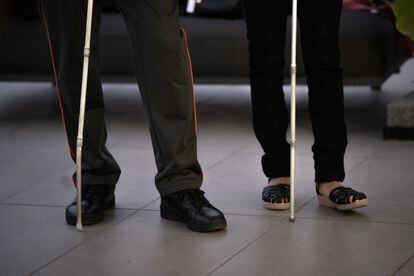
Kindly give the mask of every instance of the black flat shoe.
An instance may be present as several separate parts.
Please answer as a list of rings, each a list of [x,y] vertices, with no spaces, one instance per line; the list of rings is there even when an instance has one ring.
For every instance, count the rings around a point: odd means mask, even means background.
[[[115,187],[108,185],[86,185],[82,187],[82,224],[87,225],[95,224],[101,222],[104,218],[104,211],[115,207],[115,198],[114,193]],[[66,209],[66,222],[71,225],[76,225],[77,215],[76,197],[72,202]]]
[[[198,189],[191,189],[179,191],[167,196],[161,197],[161,203],[160,210],[162,219],[166,219],[176,221],[187,224],[187,226],[190,230],[200,232],[208,232],[221,230],[225,229],[227,224],[223,213],[213,206],[204,196],[204,192]]]
[[[262,200],[265,208],[273,210],[284,210],[289,209],[290,205],[290,185],[284,184],[278,184],[276,185],[271,185],[267,186],[263,189],[262,196]]]
[[[317,185],[316,190],[318,197],[319,202],[321,207],[322,206],[337,209],[343,211],[345,211],[363,207],[368,205],[368,201],[367,197],[364,193],[356,191],[350,188],[341,186],[333,189],[330,193],[329,197],[322,195],[319,191],[319,185]]]

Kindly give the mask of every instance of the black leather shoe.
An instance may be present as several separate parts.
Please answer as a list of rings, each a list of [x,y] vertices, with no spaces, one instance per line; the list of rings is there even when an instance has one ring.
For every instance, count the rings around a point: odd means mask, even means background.
[[[104,211],[115,207],[115,197],[114,193],[115,187],[108,185],[86,185],[82,187],[82,224],[87,225],[96,224],[104,219]],[[76,196],[73,201],[66,209],[66,220],[68,224],[72,225],[76,225],[77,215]]]
[[[223,213],[213,206],[204,196],[204,192],[198,189],[190,189],[176,192],[167,196],[161,197],[161,204],[160,209],[162,218],[181,222],[187,224],[187,227],[191,230],[199,232],[206,232],[222,230],[226,228],[227,224]]]

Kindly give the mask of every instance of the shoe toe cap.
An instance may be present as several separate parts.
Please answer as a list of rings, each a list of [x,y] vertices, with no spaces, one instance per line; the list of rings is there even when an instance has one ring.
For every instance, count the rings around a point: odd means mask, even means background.
[[[206,207],[202,207],[199,212],[197,216],[198,220],[201,220],[206,222],[206,223],[210,222],[221,223],[226,222],[224,215],[222,212],[214,208]]]

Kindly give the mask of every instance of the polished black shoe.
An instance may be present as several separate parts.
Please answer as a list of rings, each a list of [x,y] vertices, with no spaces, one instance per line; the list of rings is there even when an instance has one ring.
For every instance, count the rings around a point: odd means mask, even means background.
[[[89,225],[98,223],[104,219],[104,211],[115,207],[115,197],[114,193],[115,187],[111,185],[86,185],[82,187],[82,224]],[[66,208],[66,220],[68,224],[72,225],[76,225],[77,215],[76,197],[71,204]]]
[[[204,196],[204,192],[199,189],[190,189],[176,192],[167,196],[161,197],[161,204],[160,209],[162,218],[181,222],[187,224],[187,227],[191,230],[199,232],[208,232],[222,230],[226,228],[227,224],[223,213],[213,206]]]

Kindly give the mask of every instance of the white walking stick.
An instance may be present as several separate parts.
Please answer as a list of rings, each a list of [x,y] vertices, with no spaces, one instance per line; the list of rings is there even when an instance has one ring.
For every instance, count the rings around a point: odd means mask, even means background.
[[[295,166],[296,168],[295,160],[296,138],[296,50],[297,28],[297,0],[292,0],[292,25],[291,48],[291,132],[290,155],[290,170],[291,174],[290,201],[290,211],[291,209],[290,217],[290,221],[294,222],[295,218]]]
[[[199,4],[203,1],[201,0],[188,0],[186,9],[187,13],[194,13],[196,5],[197,4]]]
[[[80,231],[82,231],[82,188],[82,178],[81,180],[82,172],[82,157],[83,135],[85,114],[87,86],[89,65],[90,49],[91,32],[93,9],[93,0],[88,0],[87,14],[86,27],[85,39],[83,67],[82,80],[81,92],[80,105],[79,115],[78,134],[77,139],[76,162],[77,167],[76,174],[77,200],[77,219],[76,228]]]

